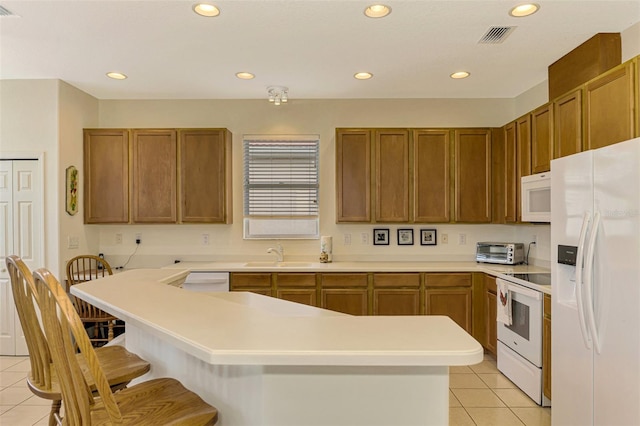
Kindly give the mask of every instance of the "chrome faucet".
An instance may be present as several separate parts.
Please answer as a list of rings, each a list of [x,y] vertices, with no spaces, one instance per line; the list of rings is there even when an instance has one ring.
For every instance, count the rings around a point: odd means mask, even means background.
[[[275,248],[271,247],[267,249],[267,253],[275,253],[277,257],[277,262],[283,262],[284,258],[284,250],[281,244],[277,243]]]

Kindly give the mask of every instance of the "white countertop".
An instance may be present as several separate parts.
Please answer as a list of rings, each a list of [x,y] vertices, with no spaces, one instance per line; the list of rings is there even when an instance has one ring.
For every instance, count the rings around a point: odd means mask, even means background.
[[[75,285],[71,290],[73,294],[210,364],[239,365],[409,366],[433,366],[470,365],[483,361],[483,350],[480,344],[447,316],[352,316],[249,293],[195,293],[165,284],[189,273],[188,269],[142,269],[126,271],[112,276]],[[202,267],[211,271],[212,265]]]
[[[483,272],[495,275],[500,273],[515,272],[524,273],[551,272],[547,269],[531,265],[506,265],[470,262],[343,262],[322,263],[316,262],[299,262],[301,266],[278,266],[274,261],[272,265],[267,262],[256,262],[262,266],[247,266],[247,262],[190,262],[186,261],[168,265],[162,269],[187,269],[191,271],[257,272],[346,272]],[[285,265],[292,265],[298,262],[284,262]]]

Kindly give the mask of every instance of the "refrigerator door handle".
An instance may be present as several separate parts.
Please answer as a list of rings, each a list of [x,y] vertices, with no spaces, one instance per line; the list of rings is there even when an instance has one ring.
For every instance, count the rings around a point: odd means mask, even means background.
[[[600,341],[596,326],[593,299],[593,266],[595,254],[595,244],[599,228],[600,218],[600,214],[597,210],[594,215],[594,219],[591,233],[587,247],[584,277],[584,299],[586,310],[587,323],[593,340],[596,351],[599,355],[601,350]]]
[[[585,317],[582,292],[583,278],[583,263],[585,242],[590,221],[590,212],[585,212],[583,216],[583,221],[580,233],[577,253],[576,258],[576,278],[575,282],[577,311],[578,311],[578,320],[584,343],[587,349],[591,349],[592,341],[589,334]]]

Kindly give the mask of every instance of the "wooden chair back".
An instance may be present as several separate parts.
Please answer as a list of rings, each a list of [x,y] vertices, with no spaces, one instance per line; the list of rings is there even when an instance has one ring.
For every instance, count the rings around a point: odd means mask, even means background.
[[[100,400],[107,412],[112,424],[122,424],[122,416],[103,370],[99,362],[95,351],[73,304],[66,291],[55,277],[47,270],[42,268],[34,271],[34,282],[38,291],[43,324],[47,339],[50,345],[51,355],[57,372],[64,403],[65,411],[64,424],[73,425],[91,425],[91,409],[96,402],[80,366],[79,358],[83,358],[88,368],[88,374],[94,381]],[[76,344],[80,351],[80,355],[75,354]]]
[[[5,259],[10,277],[12,291],[18,315],[25,337],[28,349],[31,368],[29,380],[29,385],[34,393],[43,392],[59,392],[59,389],[52,389],[51,354],[38,318],[35,298],[37,294],[32,274],[21,258],[15,255],[10,255]]]

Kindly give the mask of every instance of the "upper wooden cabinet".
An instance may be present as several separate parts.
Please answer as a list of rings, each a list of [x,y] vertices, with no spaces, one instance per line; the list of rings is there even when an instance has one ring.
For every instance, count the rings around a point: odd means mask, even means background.
[[[450,221],[450,130],[413,130],[413,190],[414,222],[430,223]]]
[[[574,154],[582,151],[582,89],[578,89],[554,101],[554,158],[558,158]]]
[[[84,129],[84,146],[85,168],[84,174],[85,196],[85,223],[232,223],[231,164],[231,134],[225,129]]]
[[[634,99],[634,83],[633,62],[629,61],[585,84],[585,108],[584,112],[585,126],[585,149],[595,149],[633,138],[635,134]]]
[[[505,172],[504,180],[505,184],[505,196],[504,201],[505,205],[504,212],[504,218],[506,223],[513,223],[517,221],[517,189],[518,183],[517,174],[517,140],[516,121],[507,124],[504,128],[505,152],[505,158],[504,162]]]
[[[352,222],[371,222],[371,131],[367,130],[343,129],[337,129],[336,134],[336,202],[337,208],[336,219],[337,223]]]
[[[96,223],[129,223],[129,131],[122,129],[85,129],[83,133],[84,141],[84,222],[89,224]]]
[[[231,223],[232,219],[231,156],[231,133],[225,129],[194,129],[192,130],[179,130],[178,134],[180,158],[180,217],[182,223]]]
[[[536,109],[531,114],[531,172],[535,174],[548,171],[550,170],[550,162],[552,158],[553,146],[553,103],[548,103]]]
[[[132,223],[175,223],[177,219],[176,199],[177,195],[177,135],[175,130],[168,129],[164,130],[137,129],[132,132],[133,163],[132,170],[133,179],[132,188]]]
[[[506,185],[505,177],[506,175],[506,169],[505,158],[506,154],[505,141],[505,127],[492,129],[491,151],[492,159],[492,165],[491,169],[492,179],[492,223],[504,224],[506,215],[505,211],[506,195],[505,197]]]
[[[375,130],[375,222],[409,222],[409,131],[401,129],[393,130]]]
[[[482,223],[491,221],[491,131],[487,129],[456,129],[454,133],[455,183],[455,215],[454,220],[458,222],[473,222]]]

